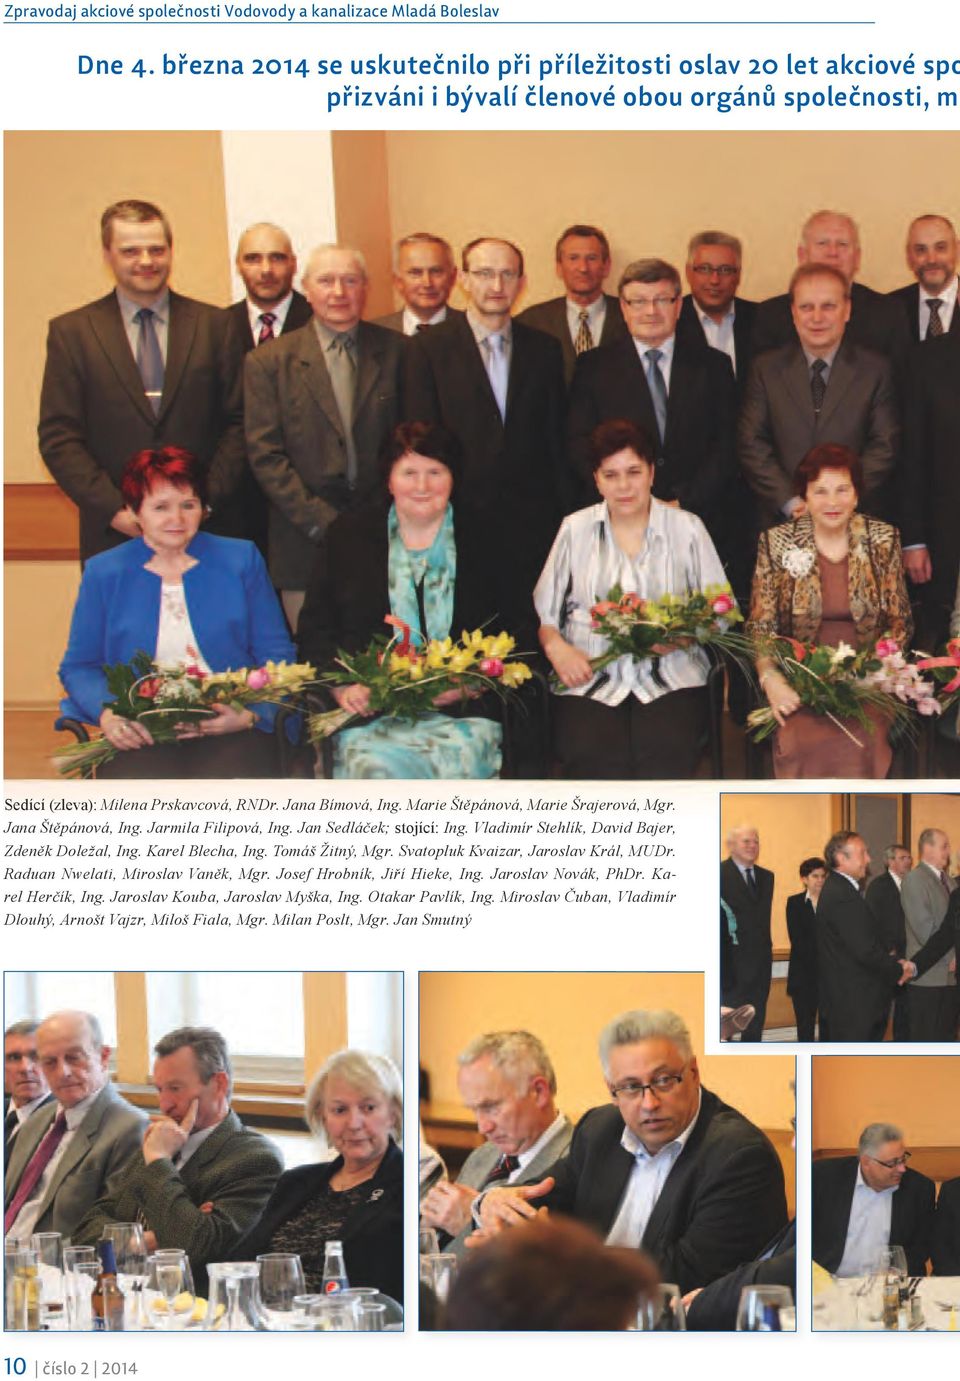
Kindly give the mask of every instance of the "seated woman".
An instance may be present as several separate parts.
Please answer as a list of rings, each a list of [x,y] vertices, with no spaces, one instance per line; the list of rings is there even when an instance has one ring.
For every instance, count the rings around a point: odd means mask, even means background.
[[[475,517],[451,498],[462,463],[458,439],[441,426],[413,422],[396,427],[385,451],[386,494],[338,517],[329,528],[312,573],[298,627],[300,653],[321,672],[339,652],[365,649],[374,635],[386,633],[385,616],[391,613],[410,627],[415,645],[485,626],[490,633],[506,630],[518,637],[517,594],[505,588],[497,551]],[[483,702],[466,702],[458,691],[447,691],[433,702],[438,711],[412,723],[383,718],[338,732],[332,741],[335,778],[491,778],[501,767],[501,726],[485,715]],[[340,707],[362,716],[370,714],[368,689],[356,684],[333,688],[332,697]]]
[[[563,778],[681,778],[693,776],[701,753],[707,717],[705,686],[709,664],[702,648],[678,649],[640,661],[622,657],[597,675],[589,661],[606,650],[605,640],[593,631],[590,610],[617,584],[624,592],[655,600],[669,593],[680,597],[709,585],[726,583],[725,571],[703,523],[697,516],[653,498],[654,452],[649,438],[631,422],[613,419],[598,426],[591,437],[590,461],[594,482],[603,501],[565,517],[534,592],[542,648],[567,691],[552,696],[556,759]]]
[[[812,447],[795,470],[796,493],[803,500],[801,515],[761,534],[747,631],[757,640],[779,635],[803,642],[837,646],[843,642],[859,650],[888,635],[906,649],[913,627],[906,589],[898,533],[890,524],[856,513],[863,478],[860,460],[849,447],[827,444]],[[760,683],[779,725],[773,745],[774,774],[779,778],[884,777],[890,767],[892,753],[883,716],[873,716],[870,730],[852,723],[849,735],[827,718],[801,708],[801,701],[770,657],[759,656],[756,664]]]
[[[399,1073],[389,1058],[347,1049],[329,1057],[306,1093],[305,1119],[325,1151],[331,1146],[338,1154],[334,1160],[296,1168],[281,1175],[261,1217],[234,1249],[234,1259],[249,1260],[266,1251],[300,1255],[307,1293],[320,1293],[327,1241],[342,1241],[347,1276],[351,1287],[374,1287],[402,1304],[403,1298],[403,1159],[399,1144],[402,1132],[402,1088]]]
[[[169,447],[139,452],[126,464],[120,489],[142,535],[93,557],[85,566],[71,624],[68,646],[58,673],[68,696],[60,705],[64,714],[98,726],[120,753],[97,771],[100,778],[270,777],[278,774],[273,728],[276,712],[269,704],[241,710],[217,706],[215,717],[198,722],[178,743],[154,744],[146,725],[119,717],[110,707],[104,665],[130,662],[138,651],[145,651],[161,665],[197,664],[205,673],[258,666],[268,661],[295,660],[296,653],[261,556],[252,543],[199,532],[205,509],[205,475],[200,461],[184,449]]]

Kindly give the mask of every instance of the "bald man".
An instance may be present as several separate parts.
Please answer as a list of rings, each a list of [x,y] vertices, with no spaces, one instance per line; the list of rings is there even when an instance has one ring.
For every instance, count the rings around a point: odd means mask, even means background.
[[[733,987],[725,999],[732,1007],[750,1003],[757,1010],[754,1019],[742,1034],[741,1041],[756,1042],[761,1041],[772,972],[771,914],[774,884],[774,873],[759,866],[760,838],[756,827],[747,823],[731,828],[726,841],[728,856],[721,864],[721,896],[736,918],[736,940],[732,950]]]
[[[917,344],[949,334],[960,337],[960,312],[957,307],[958,293],[957,255],[958,245],[955,228],[947,217],[937,214],[924,214],[912,221],[908,229],[906,245],[906,261],[916,281],[887,295],[904,310],[910,338]]]

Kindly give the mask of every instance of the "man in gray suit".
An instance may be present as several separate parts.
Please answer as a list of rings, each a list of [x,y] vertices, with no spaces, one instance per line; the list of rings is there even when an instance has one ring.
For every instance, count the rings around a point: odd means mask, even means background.
[[[828,265],[804,263],[794,272],[790,286],[791,311],[799,340],[754,357],[742,406],[738,434],[740,462],[759,500],[761,525],[767,527],[804,513],[803,501],[794,493],[793,476],[799,461],[813,445],[827,442],[852,447],[862,459],[866,493],[859,495],[861,508],[876,514],[886,479],[891,473],[900,437],[899,417],[887,359],[844,337],[850,314],[849,284],[841,271]]]
[[[241,385],[226,312],[169,290],[173,251],[171,227],[161,210],[149,202],[126,200],[107,207],[101,219],[102,258],[116,281],[115,292],[50,321],[38,429],[40,452],[49,471],[79,509],[81,560],[139,534],[140,528],[119,490],[119,479],[133,453],[174,444],[188,449],[209,465],[210,531],[238,536],[240,515],[234,498],[244,470]]]
[[[604,294],[603,285],[611,270],[611,257],[609,243],[603,231],[595,226],[576,224],[565,229],[557,241],[555,249],[556,271],[565,288],[565,295],[529,307],[517,316],[518,321],[554,336],[560,342],[563,353],[565,382],[569,387],[579,355],[599,345],[609,345],[627,337],[627,330],[617,297]]]
[[[284,1165],[277,1147],[266,1136],[243,1126],[230,1107],[232,1072],[226,1042],[216,1030],[204,1027],[182,1027],[167,1034],[156,1044],[153,1077],[161,1115],[147,1128],[139,1154],[131,1157],[117,1190],[97,1200],[73,1235],[75,1243],[96,1243],[108,1222],[143,1222],[148,1251],[177,1246],[187,1251],[198,1291],[206,1292],[206,1263],[226,1260],[242,1236],[258,1220]]]
[[[537,1037],[520,1029],[480,1035],[458,1057],[458,1082],[462,1100],[476,1117],[478,1129],[487,1142],[470,1153],[455,1184],[443,1179],[432,1188],[421,1205],[421,1223],[449,1235],[453,1240],[445,1249],[460,1254],[473,1228],[471,1206],[479,1191],[493,1184],[508,1184],[537,1177],[566,1152],[573,1130],[571,1122],[556,1109],[556,1076],[546,1049]]]
[[[113,1191],[125,1167],[140,1145],[146,1117],[116,1093],[107,1076],[110,1048],[104,1044],[99,1022],[91,1014],[63,1010],[43,1020],[36,1033],[40,1064],[55,1101],[43,1108],[21,1130],[6,1170],[4,1235],[21,1239],[37,1232],[54,1231],[69,1239],[95,1199]]]
[[[939,928],[956,884],[947,871],[951,852],[949,839],[945,832],[934,827],[921,831],[918,842],[919,863],[902,881],[901,894],[906,930],[906,953],[911,959]],[[952,1041],[956,1039],[957,1005],[956,949],[952,948],[921,975],[907,985],[907,1039],[915,1041]]]
[[[379,448],[399,418],[399,365],[404,341],[395,333],[361,321],[369,283],[361,251],[344,245],[322,245],[311,251],[301,282],[314,316],[307,325],[248,353],[245,365],[245,419],[248,457],[256,477],[270,501],[269,534],[269,569],[294,632],[316,550],[334,517],[369,492],[377,480]]]
[[[397,244],[394,253],[394,288],[405,304],[402,309],[375,320],[375,324],[408,336],[416,334],[419,330],[464,314],[448,305],[448,299],[458,277],[452,249],[446,240],[427,232],[418,232],[402,238]]]

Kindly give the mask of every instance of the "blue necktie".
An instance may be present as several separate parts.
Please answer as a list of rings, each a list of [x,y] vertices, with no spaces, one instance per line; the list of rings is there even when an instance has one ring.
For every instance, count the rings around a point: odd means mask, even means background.
[[[502,419],[505,419],[509,369],[506,357],[503,336],[499,333],[493,333],[486,337],[485,344],[487,351],[487,370],[494,396]]]

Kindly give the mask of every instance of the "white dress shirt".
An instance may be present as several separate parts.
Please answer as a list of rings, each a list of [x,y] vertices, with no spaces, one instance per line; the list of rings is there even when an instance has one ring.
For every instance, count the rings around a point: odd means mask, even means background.
[[[876,1267],[880,1251],[890,1244],[892,1197],[900,1185],[877,1191],[867,1185],[858,1166],[843,1256],[836,1272],[837,1277],[861,1276],[870,1274]]]
[[[638,1137],[626,1125],[620,1143],[634,1158],[634,1164],[615,1218],[606,1240],[606,1245],[639,1248],[648,1223],[668,1177],[693,1132],[700,1113],[701,1095],[695,1116],[679,1136],[651,1155]]]
[[[719,322],[700,308],[694,298],[694,309],[702,327],[708,346],[725,353],[729,358],[736,375],[736,349],[734,332],[735,312],[734,302]]]
[[[263,324],[262,319],[265,311],[273,315],[272,329],[274,337],[279,336],[282,331],[293,300],[292,290],[282,301],[267,308],[262,308],[247,298],[246,303],[250,328],[254,342],[258,342],[261,329]]]
[[[930,294],[920,283],[919,288],[919,336],[921,341],[926,339],[930,315],[929,300],[937,297],[941,302],[940,318],[945,334],[950,330],[953,314],[956,308],[959,278],[955,276],[940,293]]]
[[[447,308],[445,303],[429,318],[425,321],[411,312],[409,307],[405,306],[402,315],[403,335],[408,336],[415,335],[421,325],[431,326],[443,323],[447,317]]]
[[[727,583],[725,571],[702,521],[692,513],[663,504],[654,497],[642,551],[635,557],[629,557],[617,547],[605,501],[565,517],[534,591],[534,604],[542,625],[558,628],[566,640],[592,658],[606,651],[606,640],[592,630],[591,607],[606,598],[614,584],[645,599],[659,599],[665,594],[684,596],[708,585]],[[605,669],[606,680],[590,698],[599,703],[616,706],[632,693],[645,705],[671,691],[705,685],[709,664],[703,649],[696,647],[676,650],[658,659],[658,675],[654,677],[654,659],[620,658]],[[584,696],[594,683],[563,692],[567,695]]]
[[[549,1140],[560,1133],[564,1122],[564,1115],[559,1112],[554,1120],[534,1143],[524,1151],[517,1153],[518,1167],[508,1178],[506,1183],[512,1183],[521,1178],[526,1169],[540,1153]]]
[[[605,295],[602,291],[598,297],[586,308],[566,297],[566,311],[568,328],[571,340],[575,346],[580,327],[580,313],[585,310],[594,347],[599,345],[604,327],[607,307]]]

